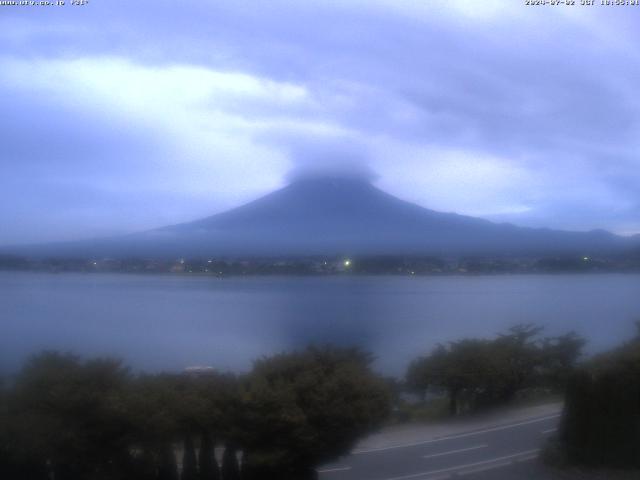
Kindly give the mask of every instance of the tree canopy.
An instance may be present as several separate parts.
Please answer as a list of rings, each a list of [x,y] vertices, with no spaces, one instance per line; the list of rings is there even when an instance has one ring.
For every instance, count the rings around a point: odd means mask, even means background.
[[[279,473],[281,478],[304,478],[307,474],[313,476],[308,470],[317,464],[331,460],[348,451],[359,437],[379,425],[389,412],[390,395],[384,381],[372,373],[370,367],[371,357],[357,349],[309,348],[303,351],[279,355],[257,361],[245,387],[243,398],[245,405],[247,434],[243,439],[248,461],[261,475]]]
[[[242,377],[214,372],[194,375],[182,374],[134,375],[117,360],[107,359],[84,360],[70,354],[47,352],[32,357],[11,384],[0,390],[0,477],[27,480],[44,480],[54,476],[58,480],[116,480],[134,478],[141,480],[190,480],[240,479],[240,467],[236,457],[243,452],[243,479],[250,478],[252,472],[287,473],[286,479],[305,478],[319,463],[346,453],[358,437],[378,425],[388,412],[389,397],[383,381],[370,370],[370,356],[359,351],[326,347],[278,355],[256,361],[252,373]],[[214,452],[215,445],[225,448],[222,465],[218,465]]]
[[[423,391],[430,389],[447,392],[449,400],[450,413],[454,414],[510,401],[518,391],[526,387],[542,383],[548,386],[561,388],[564,380],[579,358],[584,340],[574,333],[554,337],[540,338],[542,328],[530,324],[516,325],[493,339],[464,339],[435,347],[431,354],[417,359],[410,364],[406,376],[408,384],[416,389]]]
[[[559,433],[559,446],[570,462],[596,466],[623,467],[640,467],[640,370],[640,322],[638,322],[638,329],[636,337],[620,347],[596,356],[571,375],[567,390],[564,413]]]

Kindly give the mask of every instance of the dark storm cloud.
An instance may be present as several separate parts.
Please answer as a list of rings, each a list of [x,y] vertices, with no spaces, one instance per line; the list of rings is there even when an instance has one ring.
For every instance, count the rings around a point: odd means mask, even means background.
[[[3,217],[9,215],[22,184],[30,193],[18,220],[0,236],[0,242],[46,239],[143,228],[221,210],[281,185],[287,172],[346,171],[368,176],[375,170],[382,186],[405,198],[429,206],[523,224],[576,229],[606,228],[625,233],[639,232],[640,164],[637,155],[640,112],[635,80],[640,73],[640,59],[630,46],[639,40],[631,14],[609,9],[529,9],[509,1],[460,2],[267,2],[96,2],[84,8],[4,8],[0,17],[0,78],[3,82],[0,163]],[[48,211],[65,220],[55,232],[36,227]],[[61,189],[76,189],[85,218],[80,217]],[[128,220],[117,220],[128,201],[139,213]]]

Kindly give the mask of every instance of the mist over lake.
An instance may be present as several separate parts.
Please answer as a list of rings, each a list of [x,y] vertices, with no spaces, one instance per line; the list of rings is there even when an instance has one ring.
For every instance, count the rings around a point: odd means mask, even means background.
[[[632,336],[634,319],[640,318],[640,275],[535,275],[416,277],[379,276],[287,277],[240,277],[217,279],[199,277],[90,274],[66,274],[0,273],[0,280],[1,327],[0,344],[0,367],[4,372],[16,370],[27,355],[42,349],[70,350],[83,355],[111,355],[120,357],[136,369],[148,370],[179,370],[190,365],[211,365],[224,370],[245,371],[257,357],[314,343],[357,345],[376,354],[376,369],[386,374],[402,374],[411,359],[430,350],[435,344],[472,336],[491,336],[521,321],[543,324],[550,335],[575,330],[588,338],[587,351],[606,349]]]

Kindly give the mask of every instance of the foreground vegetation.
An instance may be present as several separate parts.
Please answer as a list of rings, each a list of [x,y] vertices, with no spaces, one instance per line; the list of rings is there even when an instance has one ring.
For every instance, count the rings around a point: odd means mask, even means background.
[[[640,468],[640,321],[637,334],[634,339],[618,348],[590,360],[571,376],[566,393],[565,412],[556,444],[550,448],[549,454],[554,456],[563,463],[580,464],[599,467]]]
[[[493,339],[466,339],[439,346],[429,355],[413,361],[407,372],[407,383],[421,393],[431,395],[431,400],[422,404],[423,415],[431,409],[431,413],[444,410],[443,399],[447,402],[449,415],[478,411],[485,408],[508,403],[524,392],[543,392],[563,395],[565,406],[558,434],[545,449],[545,458],[554,465],[566,467],[599,467],[619,469],[640,469],[640,321],[635,338],[616,349],[581,362],[580,358],[584,340],[573,333],[555,337],[541,337],[541,328],[530,325],[520,325]],[[605,476],[612,475],[611,470],[606,470]]]
[[[25,480],[105,480],[110,479],[168,480],[251,479],[279,478],[296,480],[316,477],[314,466],[348,452],[357,438],[379,425],[389,413],[389,394],[384,382],[371,372],[369,356],[355,349],[310,348],[304,351],[278,355],[257,361],[251,373],[244,377],[215,373],[193,375],[167,374],[134,376],[118,361],[102,359],[83,361],[71,354],[43,353],[30,359],[14,381],[2,390],[0,408],[0,478]],[[214,447],[224,447],[221,465],[217,460]]]
[[[445,345],[438,345],[430,355],[417,359],[409,366],[406,377],[408,385],[422,394],[445,395],[448,401],[448,410],[451,415],[469,412],[508,403],[524,390],[543,389],[550,393],[563,392],[568,378],[579,360],[585,340],[573,332],[558,337],[541,337],[542,328],[532,325],[518,325],[494,339],[464,339]]]
[[[257,360],[250,374],[239,376],[206,370],[180,374],[134,375],[116,359],[82,359],[70,354],[47,352],[31,357],[14,379],[0,386],[0,478],[27,480],[191,480],[316,479],[316,467],[349,452],[357,439],[381,425],[389,416],[394,396],[397,407],[402,387],[371,372],[371,356],[357,349],[311,348]],[[551,456],[566,463],[621,467],[640,467],[640,324],[637,338],[618,349],[579,364],[584,340],[573,333],[545,338],[540,327],[521,324],[492,339],[464,339],[434,348],[431,354],[414,360],[407,370],[406,385],[431,400],[413,406],[424,419],[443,414],[458,415],[512,402],[524,392],[547,395],[565,395],[565,414]]]

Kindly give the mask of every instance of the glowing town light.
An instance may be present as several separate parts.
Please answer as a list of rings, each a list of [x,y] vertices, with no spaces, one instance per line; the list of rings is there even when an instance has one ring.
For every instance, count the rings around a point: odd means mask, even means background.
[[[583,257],[583,261],[589,261],[589,257],[588,256],[584,256],[586,257]]]
[[[344,261],[344,265],[345,267],[349,267],[351,264],[351,260],[348,259]]]

